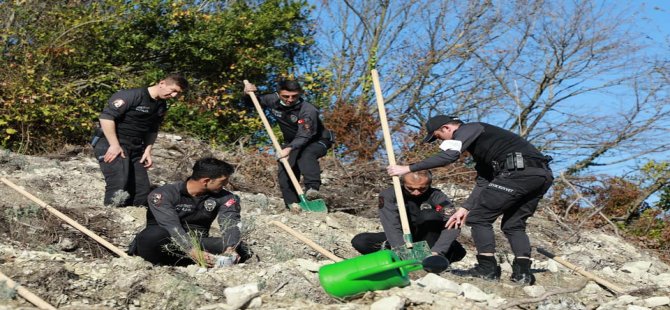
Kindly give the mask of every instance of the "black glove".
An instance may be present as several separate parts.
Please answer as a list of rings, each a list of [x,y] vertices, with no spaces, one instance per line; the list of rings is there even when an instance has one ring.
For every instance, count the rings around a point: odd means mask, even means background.
[[[422,261],[423,269],[427,272],[434,273],[438,274],[446,270],[449,266],[449,261],[444,256],[440,255],[433,255],[427,257]]]

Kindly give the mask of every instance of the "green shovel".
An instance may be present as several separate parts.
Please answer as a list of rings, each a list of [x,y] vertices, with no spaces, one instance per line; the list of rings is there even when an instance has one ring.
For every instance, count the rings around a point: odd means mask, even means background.
[[[393,176],[392,178],[403,234],[405,245],[391,249],[403,260],[416,260],[421,261],[432,254],[431,250],[426,241],[413,242],[408,220],[401,187],[399,176]],[[396,163],[394,152],[385,110],[384,102],[381,91],[377,70],[373,69],[371,72],[372,76],[382,128],[385,142],[386,152],[388,156],[389,165],[395,165]]]
[[[322,199],[318,199],[310,201],[306,200],[305,194],[300,185],[288,161],[287,157],[284,157],[279,159],[283,165],[300,199],[299,205],[302,210],[313,212],[327,212],[327,207],[325,203]],[[270,138],[276,150],[277,154],[281,153],[282,149],[272,129],[254,92],[250,92],[249,94]],[[244,80],[245,87],[249,83],[249,80]]]

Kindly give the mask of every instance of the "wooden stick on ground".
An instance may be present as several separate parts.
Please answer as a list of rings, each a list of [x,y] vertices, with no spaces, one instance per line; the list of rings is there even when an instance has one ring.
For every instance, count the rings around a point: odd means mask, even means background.
[[[320,246],[305,236],[298,232],[292,229],[284,224],[277,221],[271,221],[270,223],[284,230],[309,246],[323,255],[327,257],[333,261],[338,262],[342,261],[343,259],[337,256],[331,252]]]
[[[15,282],[9,278],[0,271],[0,282],[4,282],[7,287],[11,289],[15,289],[19,295],[40,309],[57,309],[50,304],[28,290]]]
[[[43,207],[48,211],[64,221],[70,225],[93,239],[108,249],[116,254],[121,257],[129,257],[126,253],[96,234],[59,211],[26,191],[5,178],[0,178],[0,182],[1,181],[16,191],[20,193],[34,202]]]

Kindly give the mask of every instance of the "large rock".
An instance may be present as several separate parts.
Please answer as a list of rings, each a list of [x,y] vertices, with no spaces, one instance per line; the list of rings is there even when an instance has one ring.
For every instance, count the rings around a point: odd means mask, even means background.
[[[484,293],[482,290],[475,286],[471,284],[467,283],[463,283],[461,284],[462,292],[463,296],[468,299],[476,301],[487,301],[491,299],[492,297],[488,294]]]
[[[437,293],[443,291],[454,292],[452,293],[461,294],[462,290],[461,286],[457,283],[453,281],[443,278],[438,275],[429,272],[426,276],[418,280],[417,283],[420,286],[424,287],[433,293]]]
[[[399,310],[404,309],[406,299],[398,296],[391,296],[389,297],[383,298],[375,302],[370,306],[370,310]]]
[[[644,300],[644,305],[651,308],[662,306],[664,306],[670,304],[670,297],[666,296],[657,296],[659,297],[654,297],[648,298]]]

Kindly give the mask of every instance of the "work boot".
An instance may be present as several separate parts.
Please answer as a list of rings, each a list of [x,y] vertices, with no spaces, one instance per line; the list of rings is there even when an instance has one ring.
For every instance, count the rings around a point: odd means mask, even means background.
[[[305,192],[305,196],[308,200],[312,200],[320,198],[320,192],[317,190],[310,188]]]
[[[515,258],[512,265],[512,274],[510,280],[518,284],[527,285],[533,285],[535,282],[535,278],[530,269],[531,264],[531,260],[528,258]]]
[[[461,276],[466,276],[485,279],[486,280],[499,280],[501,275],[501,269],[496,260],[494,256],[476,255],[478,263],[472,268],[468,270],[462,271],[455,271],[454,273]]]

